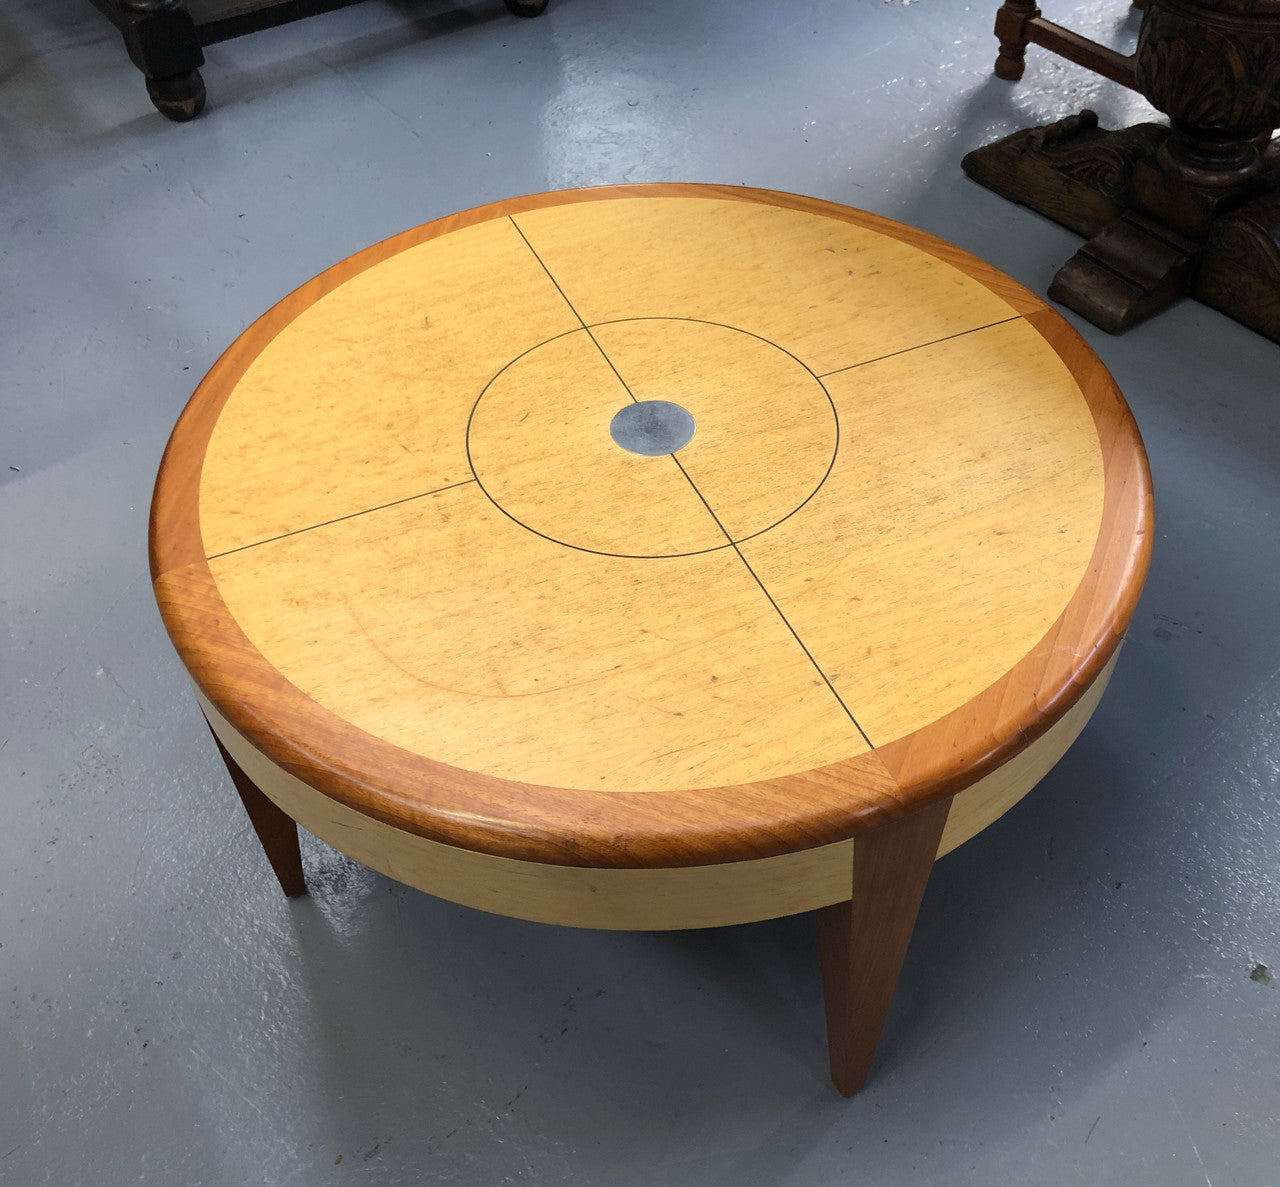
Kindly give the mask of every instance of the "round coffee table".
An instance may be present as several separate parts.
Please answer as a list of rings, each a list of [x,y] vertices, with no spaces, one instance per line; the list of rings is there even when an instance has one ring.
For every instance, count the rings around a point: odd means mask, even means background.
[[[249,328],[214,366],[179,420],[159,472],[151,524],[152,571],[160,609],[265,850],[287,894],[305,890],[295,822],[373,869],[447,899],[520,918],[599,928],[695,928],[818,910],[833,1080],[847,1094],[863,1085],[933,861],[995,820],[1044,776],[1097,707],[1146,572],[1152,534],[1149,470],[1133,419],[1105,368],[1064,320],[1014,281],[955,247],[886,219],[814,199],[724,186],[652,185],[534,195],[444,218],[357,253],[298,289]]]

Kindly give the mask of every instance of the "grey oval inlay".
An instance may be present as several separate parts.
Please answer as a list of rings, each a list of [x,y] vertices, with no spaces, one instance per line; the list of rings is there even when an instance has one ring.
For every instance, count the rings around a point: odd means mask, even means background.
[[[673,453],[688,444],[694,435],[695,423],[690,413],[679,405],[667,401],[647,400],[624,406],[613,418],[610,425],[610,434],[616,444],[633,453],[645,456],[658,456]]]

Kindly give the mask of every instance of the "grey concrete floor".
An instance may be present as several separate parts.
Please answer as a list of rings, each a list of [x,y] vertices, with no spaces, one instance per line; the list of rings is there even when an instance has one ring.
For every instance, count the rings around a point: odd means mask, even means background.
[[[1149,116],[1141,99],[1038,51],[1016,87],[990,78],[992,4],[866,0],[553,0],[544,19],[517,22],[496,1],[371,3],[211,49],[207,114],[180,127],[155,115],[113,29],[83,0],[8,0],[0,9],[0,593],[4,614],[0,663],[0,989],[0,1180],[7,1184],[593,1184],[1080,1183],[1256,1185],[1280,1183],[1280,972],[1280,878],[1280,631],[1276,626],[1280,492],[1280,347],[1189,301],[1120,339],[1079,323],[1132,402],[1150,451],[1158,502],[1154,567],[1111,689],[1086,733],[1035,794],[936,868],[868,1089],[845,1102],[828,1085],[814,933],[806,917],[701,933],[619,934],[558,929],[487,916],[406,889],[306,841],[310,898],[282,899],[226,779],[150,598],[144,548],[150,487],[168,431],[197,379],[252,318],[313,273],[373,241],[445,213],[525,191],[622,180],[703,180],[800,190],[920,225],[990,260],[1042,294],[1076,237],[966,181],[959,158],[996,135],[1091,105],[1112,125]],[[1123,7],[1064,0],[1054,16],[1122,45],[1136,26]]]

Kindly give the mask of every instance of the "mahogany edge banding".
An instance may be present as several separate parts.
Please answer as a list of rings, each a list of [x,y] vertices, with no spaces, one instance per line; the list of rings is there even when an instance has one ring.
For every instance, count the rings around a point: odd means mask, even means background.
[[[804,196],[725,186],[661,184],[564,191],[512,199],[456,214],[394,236],[331,267],[295,290],[250,326],[216,362],[183,411],[162,460],[151,511],[150,557],[162,617],[179,653],[198,685],[230,721],[278,764],[328,796],[393,826],[456,846],[511,857],[576,865],[635,867],[710,864],[765,856],[837,842],[906,807],[951,794],[975,781],[1038,737],[1088,689],[1115,650],[1133,614],[1151,552],[1151,491],[1146,459],[1131,413],[1113,382],[1082,338],[1038,297],[990,265],[931,235],[875,215]],[[205,557],[199,526],[199,486],[204,453],[222,407],[252,360],[301,311],[351,277],[401,251],[463,227],[549,205],[617,198],[687,196],[755,202],[835,217],[894,237],[951,264],[1009,302],[1053,347],[1078,382],[1098,426],[1105,473],[1103,519],[1091,564],[1059,620],[1007,675],[941,720],[865,755],[799,775],[731,788],[632,796],[534,787],[448,767],[365,734],[305,696],[255,650],[223,605]],[[1108,542],[1108,530],[1124,520],[1137,526],[1117,544]],[[1104,607],[1095,603],[1104,574],[1114,598]],[[543,808],[538,820],[529,815],[532,795]],[[431,789],[431,809],[413,790]],[[376,787],[367,779],[370,769],[385,775]]]

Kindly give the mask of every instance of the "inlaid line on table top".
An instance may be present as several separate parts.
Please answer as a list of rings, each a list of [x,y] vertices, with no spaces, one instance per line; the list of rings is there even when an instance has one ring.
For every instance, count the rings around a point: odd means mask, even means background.
[[[567,295],[559,282],[533,247],[522,229],[512,216],[507,216],[509,221],[558,292],[571,312],[598,350],[604,360],[609,366],[632,401],[638,402],[628,385],[598,341],[592,330]]]
[[[358,511],[279,534],[207,556],[206,560],[211,561],[321,528],[424,498],[476,482],[473,477],[426,491],[420,492]]]
[[[837,702],[869,747],[875,748],[854,715],[836,690],[825,672],[778,604],[776,600],[752,568],[717,513],[679,459],[676,452],[671,452],[669,456],[691,487],[715,524],[759,588],[790,633]],[[551,271],[513,217],[507,216],[568,306],[579,321],[633,403],[639,402],[631,387],[570,298],[559,281]],[[835,464],[835,459],[839,449],[839,417],[835,414],[836,441],[831,460],[824,475],[819,487],[825,482]],[[802,360],[797,359],[821,386],[832,406],[833,414],[835,413],[835,405],[821,380]],[[791,352],[760,336],[753,334],[751,336],[766,342],[794,358]],[[805,500],[806,504],[816,493],[816,488]],[[482,483],[476,477],[481,490],[485,489]],[[705,319],[687,319],[703,321]],[[470,464],[470,452],[467,458]]]
[[[478,486],[497,510],[523,529],[558,545],[593,555],[615,556],[624,559],[656,559],[655,554],[606,551],[568,542],[540,531],[516,515],[490,492],[476,470],[470,447],[471,428],[476,412],[489,389],[507,369],[551,343],[584,331],[588,334],[594,347],[633,403],[641,403],[613,360],[592,331],[608,326],[655,321],[687,323],[732,331],[765,344],[794,361],[821,389],[831,413],[835,434],[831,456],[819,481],[800,502],[784,515],[756,531],[737,536],[727,531],[713,513],[717,528],[727,535],[726,543],[707,548],[661,554],[662,559],[676,559],[700,555],[750,541],[781,525],[805,507],[818,493],[834,470],[840,442],[840,420],[835,401],[820,377],[792,352],[763,336],[723,323],[701,318],[649,316],[586,324],[579,330],[568,331],[528,348],[505,365],[482,389],[471,407],[466,427],[466,451],[467,463]],[[580,321],[580,316],[566,297],[566,303]]]
[[[742,553],[737,543],[731,539],[703,494],[674,453],[671,457],[720,529],[724,533],[729,544],[770,603],[787,629],[799,645],[838,703],[869,747],[874,749],[874,745],[848,706],[832,684],[828,676],[758,575]]]
[[[838,704],[868,746],[875,748],[864,728],[835,687],[829,675],[768,587],[743,553],[738,544],[769,531],[776,523],[737,541],[688,470],[673,451],[670,457],[725,541],[721,547],[732,548],[751,578]],[[483,392],[472,407],[467,423],[466,458],[471,477],[337,517],[212,555],[208,559],[213,560],[265,544],[462,487],[473,482],[496,508],[522,528],[550,542],[587,552],[594,551],[552,537],[523,522],[504,508],[485,487],[477,472],[470,448],[470,425]],[[799,364],[822,390],[832,408],[835,436],[833,452],[822,478],[806,498],[782,519],[789,519],[813,498],[832,472],[839,451],[840,425],[835,403],[823,379],[864,365],[932,346],[1018,320],[1021,315],[1009,317],[917,344],[911,347],[833,369],[820,375],[790,351],[767,338],[749,331],[740,331],[782,352]],[[565,290],[514,218],[508,215],[508,220],[619,384],[633,404],[639,400],[627,379]],[[678,318],[674,320],[696,322],[734,331],[738,328],[703,318]],[[671,320],[652,316],[633,320],[644,321]],[[552,341],[577,332],[572,330],[553,337]],[[523,354],[529,354],[547,343],[539,343]],[[691,552],[672,554],[676,556],[698,555]]]
[[[724,323],[704,318],[686,317],[667,319],[655,316],[626,319],[636,321],[659,320],[674,320],[692,322],[731,329],[766,343],[794,360],[807,371],[822,388],[834,410],[834,402],[823,381],[828,377],[889,358],[907,354],[1021,319],[1022,314],[1011,316],[922,342],[903,349],[861,360],[820,373],[816,371],[791,351],[767,337]],[[443,492],[470,481],[477,481],[483,491],[484,487],[472,467],[472,477],[458,482],[448,482],[395,499],[384,501],[365,508],[274,534],[231,548],[205,554],[207,560],[216,559],[349,519]],[[589,338],[632,402],[640,402],[597,337],[595,328],[612,322],[588,322],[569,298],[561,282],[550,269],[513,215],[506,215],[504,220],[510,224],[559,295],[569,311]],[[774,528],[798,512],[816,495],[834,467],[835,453],[822,479],[806,497],[779,520],[755,532],[730,538],[731,542],[743,543]],[[538,535],[544,535],[512,515],[514,522]],[[697,555],[701,550],[671,553],[673,557]],[[575,546],[545,535],[548,540],[570,547]],[[547,343],[541,341],[524,353],[529,353]],[[839,429],[837,417],[837,449]],[[615,553],[621,557],[629,554]]]
[[[917,345],[859,361],[840,368],[836,368],[816,376],[819,381],[844,372],[926,348],[1022,319],[1021,313],[1013,316],[960,331],[924,342]]]
[[[175,430],[152,512],[152,568],[165,620],[193,674],[232,724],[331,796],[410,830],[482,851],[561,861],[572,837],[572,864],[656,864],[746,856],[848,837],[854,813],[899,809],[953,783],[1059,710],[1095,630],[1090,590],[1129,570],[1092,529],[1101,502],[1104,532],[1118,484],[1136,492],[1120,510],[1143,512],[1141,443],[1124,471],[1125,408],[1094,357],[1039,300],[987,266],[912,229],[789,195],[669,186],[679,204],[594,202],[596,194],[521,198],[415,230],[343,262],[269,313],[219,363]],[[704,431],[689,449],[645,425],[653,445],[666,445],[681,476],[607,426],[611,415],[672,396]],[[578,706],[609,728],[549,752],[537,714],[569,721]],[[478,575],[493,592],[497,619],[476,615]],[[653,732],[673,738],[664,766],[643,753]],[[359,653],[325,646],[349,629],[365,640]],[[639,567],[623,554],[645,553],[692,559]],[[675,818],[688,823],[696,843],[666,844]],[[413,680],[431,696],[429,716],[402,690]],[[832,216],[852,226],[827,233],[813,216]],[[985,613],[995,581],[1005,613]],[[641,188],[602,195],[630,199],[657,193]],[[400,254],[439,239],[428,257]],[[359,773],[333,762],[358,753]],[[474,413],[469,450],[458,434]]]

